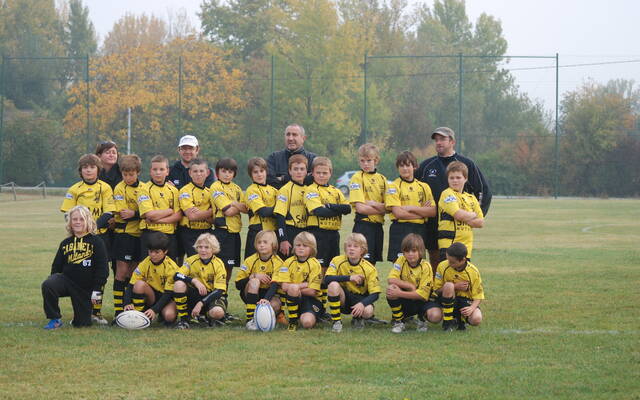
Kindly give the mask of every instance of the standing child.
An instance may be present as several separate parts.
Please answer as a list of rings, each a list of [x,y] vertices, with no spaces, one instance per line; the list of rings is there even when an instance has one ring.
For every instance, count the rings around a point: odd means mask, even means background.
[[[122,156],[119,161],[119,166],[122,173],[123,180],[117,184],[114,193],[114,200],[116,209],[115,220],[115,233],[114,244],[116,260],[116,268],[113,286],[114,310],[116,318],[123,310],[123,299],[127,281],[131,278],[133,270],[141,259],[140,236],[140,217],[138,207],[138,200],[141,193],[141,185],[138,179],[141,168],[141,160],[136,154]]]
[[[177,325],[177,329],[189,329],[189,309],[193,318],[200,318],[203,313],[211,327],[215,321],[221,321],[225,315],[227,305],[223,298],[226,292],[226,272],[223,261],[215,255],[220,252],[220,245],[215,236],[208,232],[199,236],[194,245],[197,254],[187,258],[180,270],[175,276],[174,291],[174,297],[179,321]]]
[[[246,329],[253,331],[258,329],[255,321],[253,318],[257,303],[270,303],[275,313],[279,314],[281,307],[281,301],[280,297],[274,297],[278,288],[276,283],[272,282],[272,277],[275,272],[279,270],[283,263],[276,253],[278,248],[277,238],[274,232],[269,230],[264,230],[257,233],[254,245],[257,252],[247,258],[241,266],[236,279],[236,287],[238,290],[241,298],[246,305]]]
[[[479,306],[484,298],[483,285],[478,268],[467,259],[467,248],[463,243],[457,242],[450,245],[446,251],[446,259],[439,264],[435,276],[433,291],[438,294],[444,316],[443,327],[444,331],[453,331],[457,325],[457,330],[465,330],[465,321],[474,326],[479,325],[482,321],[482,313]]]
[[[308,161],[306,157],[300,154],[295,154],[289,158],[288,170],[292,180],[288,182],[278,191],[276,204],[274,210],[278,227],[279,251],[282,258],[289,257],[292,249],[291,243],[295,237],[306,229],[307,225],[307,212],[304,201],[304,195],[305,191],[304,180],[307,175]]]
[[[232,272],[232,268],[240,264],[241,244],[240,231],[242,227],[241,214],[247,212],[244,196],[241,188],[232,181],[237,176],[237,164],[235,160],[231,158],[222,158],[216,164],[215,170],[218,180],[210,186],[212,208],[215,209],[213,222],[215,226],[214,233],[220,244],[221,252],[217,255],[224,262],[227,273],[226,279],[228,284]]]
[[[83,205],[89,209],[93,218],[96,222],[99,236],[104,242],[108,252],[109,239],[107,230],[108,222],[113,216],[115,209],[113,198],[113,192],[110,186],[104,182],[98,179],[101,163],[100,159],[95,154],[84,154],[78,161],[78,171],[81,177],[81,181],[71,186],[68,190],[61,206],[60,210],[65,213],[69,211],[74,207],[78,205]],[[101,315],[102,304],[102,300],[93,303],[92,322],[102,325],[108,324],[108,321]],[[101,292],[104,291],[102,287]]]
[[[108,274],[106,248],[103,241],[95,235],[96,225],[88,208],[80,205],[71,208],[68,214],[66,227],[69,237],[61,242],[51,267],[51,274],[42,284],[42,292],[45,315],[51,320],[44,328],[48,330],[54,330],[62,326],[59,302],[59,297],[70,297],[74,313],[72,325],[76,327],[85,326],[90,326],[92,322],[92,305],[101,300],[103,288],[106,282]]]
[[[179,244],[188,257],[193,256],[196,252],[194,246],[196,239],[202,234],[211,232],[213,214],[210,189],[205,186],[206,179],[209,175],[209,169],[206,161],[200,159],[196,159],[191,162],[189,169],[191,182],[180,189],[179,196],[179,201],[183,216],[178,227],[178,238]],[[180,253],[178,259],[182,257]]]
[[[294,255],[287,259],[272,279],[277,282],[286,294],[287,306],[289,318],[289,331],[296,331],[299,319],[303,328],[310,329],[314,327],[318,318],[323,314],[323,308],[320,296],[320,289],[322,278],[321,266],[315,258],[316,252],[316,239],[310,232],[301,232],[294,238]]]
[[[275,231],[277,228],[277,224],[274,213],[274,208],[276,200],[277,190],[266,183],[267,171],[267,164],[265,160],[259,157],[255,157],[250,159],[248,163],[248,173],[253,183],[246,189],[246,197],[249,216],[249,224],[245,247],[244,259],[255,253],[254,241],[258,232],[265,230]]]
[[[349,183],[349,201],[355,211],[355,221],[352,232],[363,234],[367,241],[368,252],[364,256],[374,267],[377,261],[383,261],[382,252],[384,238],[383,227],[386,210],[384,202],[384,198],[387,187],[387,180],[383,175],[377,172],[376,168],[379,161],[379,151],[375,145],[367,143],[359,147],[358,154],[358,159],[361,170],[353,175]]]
[[[169,239],[164,233],[156,232],[149,236],[148,247],[148,257],[141,261],[135,269],[125,292],[124,309],[141,311],[152,321],[161,314],[166,326],[172,325],[176,318],[176,307],[173,301],[174,277],[178,269],[176,263],[167,256],[169,243]]]
[[[417,332],[426,332],[428,328],[425,319],[435,324],[442,320],[442,312],[437,302],[431,301],[433,282],[433,274],[431,265],[425,258],[425,245],[421,236],[414,234],[409,234],[402,241],[401,248],[403,255],[398,258],[393,265],[388,275],[387,300],[392,312],[392,333],[402,333],[405,329],[404,318],[418,315]]]
[[[438,204],[439,213],[438,232],[438,246],[440,250],[440,258],[442,262],[446,257],[446,249],[453,243],[459,242],[465,244],[468,250],[468,257],[471,258],[473,246],[473,232],[472,228],[482,228],[484,223],[484,217],[478,201],[473,194],[464,192],[465,183],[467,182],[468,170],[467,166],[463,162],[454,161],[448,165],[446,171],[449,187],[443,191]]]
[[[425,222],[427,218],[435,216],[435,207],[431,191],[428,185],[414,178],[414,173],[418,165],[415,157],[410,151],[403,151],[397,156],[395,164],[400,176],[389,186],[385,195],[385,204],[392,214],[391,218],[392,222],[389,231],[389,242],[387,260],[392,262],[402,255],[400,247],[402,241],[407,234],[414,233],[424,237],[425,233]]]
[[[341,313],[353,315],[352,324],[354,328],[360,329],[364,327],[364,319],[373,317],[374,311],[374,302],[378,300],[381,290],[376,268],[363,257],[367,252],[367,243],[364,235],[357,233],[352,233],[346,238],[344,246],[345,254],[333,258],[324,278],[324,282],[328,287],[328,299],[331,317],[333,322],[332,330],[337,333],[342,331]]]

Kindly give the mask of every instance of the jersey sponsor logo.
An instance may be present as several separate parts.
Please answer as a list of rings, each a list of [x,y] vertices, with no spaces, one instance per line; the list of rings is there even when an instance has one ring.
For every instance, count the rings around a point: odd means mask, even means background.
[[[140,275],[141,275],[141,272],[139,268],[136,268],[134,271],[135,274]]]
[[[120,201],[124,200],[124,196],[120,195],[114,195],[114,200]]]
[[[435,277],[437,279],[442,279],[442,274],[441,276],[440,272],[436,272]]]
[[[252,201],[258,199],[259,197],[259,195],[257,194],[252,194],[248,196],[248,201]]]
[[[359,190],[361,188],[359,184],[354,182],[350,184],[350,190]]]
[[[188,268],[186,269],[190,269],[190,264],[186,261],[183,262],[183,267]]]
[[[281,267],[279,270],[279,272],[284,273],[288,272],[288,267]]]
[[[146,201],[150,199],[149,196],[142,194],[144,195],[139,196],[138,200],[139,202]],[[160,196],[163,197],[163,193],[160,193]]]
[[[248,268],[247,267],[245,264],[242,264],[240,268],[240,270],[245,271],[247,271]]]
[[[277,199],[279,200],[277,201],[285,202],[286,204],[287,200],[287,197],[283,195],[278,195]]]
[[[213,191],[212,197],[215,198],[220,197],[218,196],[224,195],[224,192],[222,191],[215,191],[214,193]]]
[[[398,271],[401,271],[401,266],[397,264],[393,264],[393,268]]]
[[[72,194],[67,192],[65,196],[66,199],[71,199],[69,200],[73,199],[73,195]]]
[[[435,169],[429,169],[428,172],[428,177],[437,177],[437,170]]]
[[[397,189],[392,187],[391,187],[387,190],[387,194],[392,195],[396,194],[397,193]]]
[[[453,195],[449,195],[444,199],[444,203],[449,203],[456,202],[457,200],[457,198]]]
[[[318,198],[319,196],[320,195],[316,192],[311,192],[307,194],[306,195],[305,197],[309,200],[313,199],[314,198]]]
[[[190,194],[185,192],[182,193],[181,192],[179,198],[181,199],[185,199],[190,198]]]

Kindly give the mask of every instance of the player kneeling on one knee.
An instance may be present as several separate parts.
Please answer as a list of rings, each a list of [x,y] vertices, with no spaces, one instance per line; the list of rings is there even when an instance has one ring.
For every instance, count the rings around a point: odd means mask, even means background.
[[[467,258],[467,249],[464,244],[458,242],[451,245],[446,251],[446,259],[439,264],[435,275],[433,292],[438,293],[444,316],[443,321],[443,329],[448,332],[455,329],[464,330],[466,322],[475,326],[479,325],[482,321],[482,313],[479,306],[484,297],[483,286],[479,271]]]
[[[179,271],[175,274],[174,299],[178,314],[178,320],[177,329],[189,329],[189,309],[192,317],[197,320],[202,315],[210,322],[223,320],[226,310],[226,304],[223,297],[226,292],[226,270],[223,261],[215,255],[220,252],[220,246],[216,237],[209,233],[199,235],[194,246],[198,254],[187,258]]]
[[[370,262],[363,258],[368,250],[365,237],[359,233],[352,233],[346,238],[344,248],[345,254],[333,258],[326,272],[324,281],[328,286],[328,301],[330,308],[330,313],[333,323],[332,331],[337,332],[342,331],[341,313],[353,315],[352,323],[355,328],[361,328],[365,325],[363,319],[372,318],[374,311],[374,303],[379,297],[381,290],[376,268]]]
[[[169,245],[169,237],[162,232],[152,232],[149,236],[147,244],[148,250],[148,257],[138,264],[132,275],[128,286],[125,291],[124,310],[135,310],[143,312],[152,322],[160,313],[166,325],[172,324],[176,318],[176,306],[172,299],[174,287],[174,275],[178,271],[178,267],[172,259],[167,256]]]
[[[404,319],[414,315],[418,315],[417,330],[423,332],[427,331],[426,320],[433,323],[439,323],[442,318],[442,312],[437,303],[429,300],[432,294],[433,274],[431,265],[425,258],[425,247],[422,237],[416,234],[409,234],[401,242],[402,255],[396,260],[391,269],[388,276],[387,300],[392,312],[392,332],[399,333],[405,330]]]
[[[246,258],[241,266],[236,279],[236,286],[243,301],[246,305],[246,326],[248,330],[254,331],[258,329],[254,317],[257,303],[266,304],[270,304],[277,315],[281,309],[281,302],[280,297],[275,295],[279,287],[277,283],[272,281],[273,274],[280,269],[283,263],[276,253],[278,249],[278,242],[275,232],[270,230],[263,230],[256,234],[253,246],[256,252],[250,256]]]

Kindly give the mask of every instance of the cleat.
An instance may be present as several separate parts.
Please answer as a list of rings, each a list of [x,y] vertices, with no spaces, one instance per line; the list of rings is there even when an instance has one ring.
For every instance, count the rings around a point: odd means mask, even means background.
[[[46,330],[54,330],[59,328],[63,326],[63,323],[61,319],[51,319],[43,328]]]
[[[110,323],[102,316],[103,315],[99,313],[97,314],[92,314],[91,319],[92,323],[99,325],[107,325]]]
[[[404,330],[405,332],[405,324],[401,321],[394,321],[392,324],[391,332],[394,333],[402,333]]]
[[[284,312],[282,310],[278,312],[277,317],[277,321],[276,319],[277,324],[284,325],[288,325],[288,321],[286,317]]]
[[[297,325],[296,323],[289,323],[288,327],[288,331],[293,332],[297,331],[298,326]]]
[[[342,331],[343,326],[341,321],[335,321],[332,326],[332,332],[339,333]]]
[[[355,329],[359,330],[364,328],[364,324],[365,324],[364,320],[361,318],[353,318],[351,322],[353,330],[354,329]]]
[[[443,331],[448,332],[452,332],[455,330],[456,324],[457,324],[455,320],[445,320],[442,325]]]
[[[253,318],[246,323],[246,329],[250,331],[257,331],[258,329],[258,328],[257,324]]]
[[[332,322],[332,318],[330,314],[325,312],[318,318],[320,322],[326,323],[331,322]]]
[[[190,326],[188,322],[186,321],[179,321],[175,327],[175,329],[185,330],[186,329],[190,329]]]
[[[405,325],[411,324],[415,322],[415,320],[414,316],[407,316],[402,319],[402,322],[406,324]]]
[[[215,328],[225,326],[225,323],[221,320],[208,319],[208,326],[211,328]]]
[[[227,321],[239,321],[240,319],[240,318],[230,313],[226,313],[224,319]]]
[[[426,332],[428,331],[428,327],[426,321],[418,320],[417,322],[416,331],[419,332]]]
[[[389,321],[379,319],[374,316],[371,317],[364,320],[366,324],[371,325],[384,325],[389,323]]]
[[[457,325],[457,329],[458,331],[462,331],[466,330],[466,323],[462,320],[460,321],[459,321]]]

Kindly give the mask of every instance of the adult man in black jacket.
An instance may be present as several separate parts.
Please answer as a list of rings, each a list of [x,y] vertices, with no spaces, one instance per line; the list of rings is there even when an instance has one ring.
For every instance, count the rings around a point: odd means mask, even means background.
[[[306,151],[303,146],[306,137],[304,129],[300,124],[290,124],[285,130],[285,149],[274,152],[268,156],[267,160],[268,168],[267,183],[277,189],[279,189],[291,180],[288,170],[288,161],[291,156],[295,154],[300,154],[305,156],[308,161],[308,170],[311,171],[312,163],[316,156],[314,153]],[[305,180],[305,184],[310,184],[312,180],[310,175]]]
[[[186,135],[180,138],[178,146],[178,152],[180,156],[180,160],[176,161],[170,169],[168,180],[174,184],[177,189],[180,189],[187,184],[191,182],[191,179],[188,172],[190,163],[195,159],[198,158],[200,148],[197,138],[192,135]],[[215,175],[212,169],[209,167],[209,174],[205,180],[205,186],[208,187],[215,181]]]
[[[447,127],[441,127],[434,130],[431,137],[435,143],[437,155],[423,161],[416,172],[416,177],[421,181],[427,183],[430,187],[437,206],[441,193],[449,186],[445,172],[448,165],[454,161],[463,162],[468,168],[469,173],[468,180],[465,186],[465,191],[474,194],[478,200],[485,217],[489,209],[492,197],[488,183],[479,169],[472,160],[455,152],[455,135],[453,130]],[[427,228],[425,244],[429,252],[430,263],[435,272],[439,259],[439,252],[437,240],[438,224],[438,210],[435,218],[430,218],[426,224]]]

